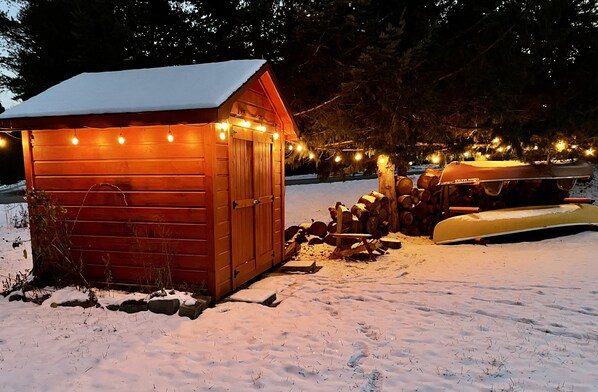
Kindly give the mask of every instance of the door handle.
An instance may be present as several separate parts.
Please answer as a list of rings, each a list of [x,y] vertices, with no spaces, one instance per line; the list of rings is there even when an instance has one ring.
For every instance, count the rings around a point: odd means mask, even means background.
[[[253,201],[253,205],[257,205],[261,203],[260,200],[254,199]]]

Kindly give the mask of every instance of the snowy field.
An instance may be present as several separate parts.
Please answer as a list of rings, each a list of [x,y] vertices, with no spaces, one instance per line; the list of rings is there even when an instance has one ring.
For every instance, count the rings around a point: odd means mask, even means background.
[[[313,274],[272,274],[252,286],[276,290],[281,303],[276,307],[225,302],[205,311],[197,320],[148,313],[127,314],[100,309],[50,308],[46,301],[42,306],[0,299],[0,391],[347,391],[372,392],[385,391],[598,391],[598,232],[585,232],[575,235],[534,242],[482,246],[478,245],[437,246],[425,238],[401,238],[404,249],[395,250],[373,262],[352,262],[326,259],[332,249],[324,245],[303,249],[301,258],[315,260],[321,269]],[[327,207],[337,201],[353,204],[359,196],[378,187],[375,180],[317,185],[287,186],[287,225],[312,219],[327,220]],[[11,228],[8,222],[19,206],[0,206],[0,273],[2,277],[30,267],[30,256],[25,260],[23,250],[29,247],[27,230]],[[595,182],[581,188],[576,195],[597,198],[598,190]],[[24,245],[12,247],[19,236]],[[114,291],[102,295],[118,297]]]

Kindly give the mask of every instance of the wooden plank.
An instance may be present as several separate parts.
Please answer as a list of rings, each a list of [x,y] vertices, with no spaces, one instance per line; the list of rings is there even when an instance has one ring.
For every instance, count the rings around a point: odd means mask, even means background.
[[[85,207],[67,207],[66,219],[71,219],[113,221],[168,222],[171,223],[206,223],[206,208],[183,208],[119,207],[83,206]]]
[[[56,190],[81,190],[86,191],[96,184],[111,184],[123,191],[158,190],[170,191],[205,190],[205,175],[183,176],[162,176],[157,176],[53,176],[36,176],[36,186],[47,191]]]
[[[208,245],[206,240],[196,240],[169,238],[157,238],[135,237],[98,236],[80,235],[72,235],[71,238],[73,249],[107,251],[128,251],[158,253],[167,252],[178,255],[183,254],[207,255],[207,249]]]
[[[127,145],[142,144],[165,144],[169,143],[167,139],[169,129],[174,138],[173,144],[177,143],[181,144],[190,143],[196,144],[203,143],[205,130],[195,127],[175,125],[169,126],[141,127],[111,128],[102,129],[94,128],[87,128],[77,129],[76,132],[78,143],[77,147],[83,148],[100,145],[111,146],[118,145],[118,138],[121,134],[125,137]],[[61,146],[72,145],[72,139],[76,131],[72,129],[46,130],[42,130],[34,131],[34,146]],[[206,125],[202,128],[209,129],[209,126]]]
[[[47,191],[47,193],[55,197],[58,203],[63,206],[79,206],[83,205],[88,206],[152,206],[175,207],[206,207],[206,195],[204,191],[192,192],[153,192],[149,191],[145,192],[134,191],[122,192],[113,191],[111,187],[96,188],[92,192],[76,191]],[[111,189],[106,192],[105,189]]]
[[[84,264],[97,264],[101,265],[138,267],[147,269],[160,268],[203,270],[207,270],[210,264],[207,256],[203,255],[172,255],[157,253],[145,253],[127,252],[87,250],[73,249],[72,254],[75,260],[82,260]]]
[[[126,143],[122,145],[117,144],[115,145],[94,145],[86,147],[70,145],[50,146],[33,146],[33,157],[35,161],[47,161],[95,160],[106,159],[110,160],[119,159],[137,159],[160,158],[195,158],[204,156],[204,144],[199,143],[195,144],[169,143],[163,144],[131,145]]]
[[[121,266],[113,266],[110,270],[112,280],[122,283],[127,283],[146,284],[155,286],[156,282],[156,272],[139,267]],[[207,272],[202,270],[186,269],[174,269],[170,271],[174,283],[185,283],[187,287],[191,287],[191,292],[194,284],[197,288],[203,288],[208,278]],[[106,282],[106,268],[104,264],[89,264],[85,263],[83,267],[83,273],[91,279],[101,282]]]
[[[32,147],[30,138],[32,132],[26,131],[21,132],[23,153],[25,174],[26,184],[27,189],[35,189],[35,169],[33,164],[33,160]]]
[[[180,239],[207,239],[207,224],[167,223],[143,222],[126,222],[94,221],[78,220],[76,223],[72,221],[67,222],[69,230],[74,234],[83,235],[123,236],[134,236],[152,238],[162,238],[165,234]]]
[[[146,174],[157,175],[162,174],[183,175],[204,174],[205,168],[204,158],[184,159],[169,158],[160,160],[154,159],[124,160],[84,160],[62,161],[38,161],[34,163],[35,173],[38,175],[107,175],[142,175]]]

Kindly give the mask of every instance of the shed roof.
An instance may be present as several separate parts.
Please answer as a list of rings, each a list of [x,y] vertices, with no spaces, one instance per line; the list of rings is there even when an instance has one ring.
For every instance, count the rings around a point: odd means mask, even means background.
[[[590,164],[581,160],[571,162],[547,164],[545,163],[533,164],[517,161],[475,161],[453,162],[446,166],[442,172],[438,185],[461,184],[469,184],[485,182],[516,180],[580,178],[591,177],[593,174],[593,169]]]
[[[29,129],[38,128],[54,129],[64,127],[90,126],[94,127],[136,125],[153,125],[179,122],[212,122],[228,117],[226,104],[244,87],[271,70],[265,60],[234,60],[223,62],[93,73],[82,73],[58,84],[1,114],[0,119],[3,128]],[[277,108],[287,110],[279,94],[272,98],[279,100]],[[296,133],[296,127],[288,113],[290,126]],[[274,85],[271,75],[267,75],[270,84]]]

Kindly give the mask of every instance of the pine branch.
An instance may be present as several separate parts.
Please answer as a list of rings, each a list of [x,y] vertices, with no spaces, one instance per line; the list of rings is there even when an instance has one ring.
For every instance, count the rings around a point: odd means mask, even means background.
[[[333,102],[341,97],[339,94],[331,99],[320,104],[316,106],[311,108],[294,114],[296,116],[304,115],[308,113],[319,109]]]

